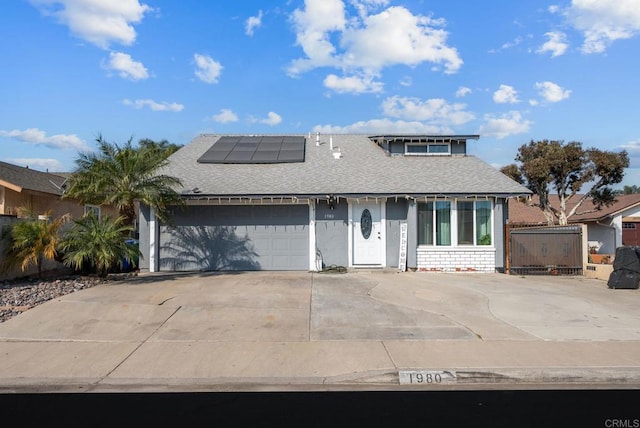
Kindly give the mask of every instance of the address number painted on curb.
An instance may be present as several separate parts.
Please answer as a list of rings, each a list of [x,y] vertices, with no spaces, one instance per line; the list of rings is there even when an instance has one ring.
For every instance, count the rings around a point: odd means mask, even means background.
[[[400,384],[412,384],[435,385],[450,383],[456,383],[457,381],[456,371],[399,371],[399,380]]]

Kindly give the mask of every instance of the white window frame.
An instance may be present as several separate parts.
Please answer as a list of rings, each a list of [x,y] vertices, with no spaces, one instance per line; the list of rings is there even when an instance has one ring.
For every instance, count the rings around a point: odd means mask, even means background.
[[[451,155],[451,143],[443,142],[416,143],[411,143],[407,142],[405,145],[405,155],[412,156],[447,156]],[[448,148],[447,152],[429,152],[429,147],[432,146],[445,146],[445,144]],[[415,146],[427,147],[427,152],[410,152],[408,147],[417,147]]]
[[[101,219],[101,206],[98,205],[86,204],[84,206],[84,215],[89,214],[87,213],[92,212],[96,215],[97,219]]]
[[[445,201],[450,202],[450,225],[451,231],[450,239],[451,245],[439,245],[435,244],[436,230],[436,211],[434,204],[433,217],[433,228],[432,235],[434,238],[434,243],[430,244],[418,244],[419,247],[426,248],[484,248],[491,249],[495,248],[495,239],[496,235],[494,219],[495,207],[495,203],[491,200],[468,198],[456,200],[451,199],[445,200],[428,199],[427,201],[418,201],[418,210],[420,204],[427,202],[440,202]],[[473,202],[473,244],[458,244],[458,202]],[[477,241],[476,224],[477,207],[476,202],[490,201],[490,205],[491,245],[479,245]]]

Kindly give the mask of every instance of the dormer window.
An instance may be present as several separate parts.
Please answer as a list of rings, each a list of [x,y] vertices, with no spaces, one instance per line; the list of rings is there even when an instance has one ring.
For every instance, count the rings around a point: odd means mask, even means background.
[[[451,155],[451,147],[450,143],[442,143],[405,143],[405,155]]]

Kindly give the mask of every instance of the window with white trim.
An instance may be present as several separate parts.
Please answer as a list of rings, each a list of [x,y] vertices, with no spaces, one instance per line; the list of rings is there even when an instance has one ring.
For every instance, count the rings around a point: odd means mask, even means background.
[[[487,200],[480,201],[468,200],[446,201],[430,201],[418,203],[418,245],[437,246],[489,246],[493,244],[492,212],[492,202]]]
[[[448,143],[405,143],[405,155],[447,155],[451,154],[451,145]]]
[[[84,204],[84,215],[91,213],[98,219],[100,219],[101,213],[101,207],[97,205]]]

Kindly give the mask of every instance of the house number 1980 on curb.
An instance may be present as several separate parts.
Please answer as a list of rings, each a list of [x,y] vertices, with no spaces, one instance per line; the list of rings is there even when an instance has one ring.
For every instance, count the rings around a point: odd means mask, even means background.
[[[457,383],[457,378],[456,373],[452,371],[399,371],[399,384],[412,384],[433,385],[437,385],[447,383]]]

